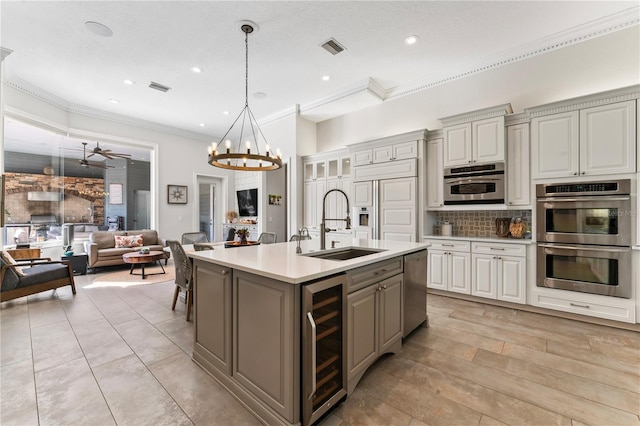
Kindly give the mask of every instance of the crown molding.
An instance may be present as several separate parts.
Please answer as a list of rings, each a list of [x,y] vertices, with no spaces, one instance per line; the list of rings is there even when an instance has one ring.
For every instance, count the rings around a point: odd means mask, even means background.
[[[443,129],[437,129],[435,130],[429,130],[427,134],[426,140],[429,141],[443,138],[444,137],[444,133]]]
[[[258,121],[259,126],[265,125],[293,115],[300,116],[300,107],[297,103],[295,106],[288,108],[267,116]]]
[[[528,123],[530,122],[531,118],[529,114],[525,112],[521,112],[519,113],[506,115],[505,118],[505,127],[510,126]]]
[[[347,145],[350,152],[360,151],[361,149],[374,148],[380,146],[390,145],[400,143],[416,141],[423,141],[427,138],[428,130],[426,129],[420,129],[422,130],[413,131],[376,139],[367,141],[359,142]]]
[[[386,90],[375,80],[369,77],[346,87],[330,95],[313,102],[306,104],[300,106],[300,115],[310,115],[324,107],[343,101],[348,101],[358,95],[367,94],[371,103],[380,103],[385,100]]]
[[[71,103],[64,99],[42,89],[32,84],[17,77],[12,77],[4,82],[4,84],[30,96],[62,110],[70,114],[74,114],[127,125],[173,135],[206,142],[210,142],[213,137],[199,133],[185,130],[145,120],[138,119],[128,116],[113,113],[81,105]]]
[[[483,62],[471,69],[435,80],[424,80],[413,84],[398,86],[387,91],[385,100],[393,99],[438,86],[485,71],[527,59],[602,36],[640,24],[640,5],[598,20],[574,27],[547,37],[506,50],[486,58]]]
[[[510,103],[500,105],[469,112],[439,119],[444,127],[465,123],[507,115],[512,113],[513,111]]]
[[[12,49],[5,48],[1,46],[0,47],[0,62],[1,62],[14,51],[10,50]]]

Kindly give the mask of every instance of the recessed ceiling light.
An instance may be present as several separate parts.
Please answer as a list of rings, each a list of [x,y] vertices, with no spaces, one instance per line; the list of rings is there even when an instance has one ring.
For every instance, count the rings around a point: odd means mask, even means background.
[[[118,104],[120,102],[116,99],[109,99],[109,103],[110,102],[114,104]]]
[[[135,83],[134,81],[127,79],[123,81],[124,84],[129,85],[134,85]]]
[[[113,31],[110,28],[103,24],[96,22],[92,21],[88,21],[86,22],[85,23],[85,27],[90,31],[95,34],[105,37],[110,37],[113,35]]]
[[[322,80],[325,81],[329,81],[331,77],[328,75],[324,75],[323,77],[322,75]]]
[[[267,97],[267,95],[265,93],[261,92],[256,92],[253,94],[254,98],[261,99],[263,99]]]
[[[190,69],[195,73],[201,73],[202,71],[203,70],[199,67],[195,66]]]
[[[199,126],[201,127],[205,127],[205,123],[200,123]]]
[[[411,45],[416,44],[419,38],[417,35],[412,35],[410,36],[409,36],[404,39],[404,43],[407,45]]]
[[[229,111],[223,111],[224,116],[225,115],[228,115],[229,113]]]

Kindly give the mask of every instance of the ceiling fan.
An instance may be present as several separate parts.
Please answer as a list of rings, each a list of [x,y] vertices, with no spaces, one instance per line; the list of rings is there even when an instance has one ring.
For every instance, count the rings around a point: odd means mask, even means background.
[[[96,142],[96,147],[92,151],[87,157],[88,158],[92,157],[92,156],[97,154],[102,156],[108,159],[121,158],[127,159],[131,157],[131,154],[117,153],[113,152],[109,149],[101,149],[98,142]],[[83,146],[87,144],[83,142]]]
[[[114,167],[112,166],[111,166],[97,162],[89,161],[87,159],[86,151],[86,147],[87,143],[86,142],[82,142],[83,146],[83,159],[78,161],[82,167],[96,167],[105,169],[112,168]]]

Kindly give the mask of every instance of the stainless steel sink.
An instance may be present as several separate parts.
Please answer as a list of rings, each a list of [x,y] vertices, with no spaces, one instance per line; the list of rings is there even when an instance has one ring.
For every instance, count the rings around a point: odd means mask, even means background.
[[[309,253],[303,254],[303,256],[311,257],[329,260],[347,260],[386,251],[387,250],[381,249],[376,249],[356,247],[351,247],[347,248],[334,250],[313,252]]]

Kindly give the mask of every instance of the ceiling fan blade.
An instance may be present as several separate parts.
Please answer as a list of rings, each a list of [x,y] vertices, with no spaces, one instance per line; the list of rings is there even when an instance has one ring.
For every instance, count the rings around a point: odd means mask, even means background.
[[[87,154],[86,158],[89,158],[95,155],[97,153],[92,153],[88,155]]]
[[[131,156],[130,154],[118,153],[110,153],[108,154],[112,157],[123,158],[130,158]]]

